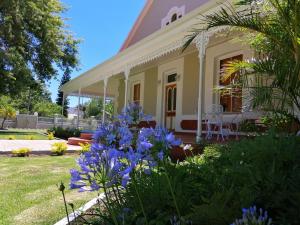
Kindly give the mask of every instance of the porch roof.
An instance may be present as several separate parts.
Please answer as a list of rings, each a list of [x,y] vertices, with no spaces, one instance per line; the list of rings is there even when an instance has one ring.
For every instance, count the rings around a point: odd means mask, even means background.
[[[87,71],[63,85],[61,89],[66,95],[78,92],[79,89],[83,89],[110,77],[119,74],[123,73],[127,70],[161,57],[182,47],[186,36],[196,22],[199,14],[208,14],[220,7],[220,2],[216,0],[211,0],[201,6],[175,22],[164,28],[155,32],[142,40],[126,49],[109,59]],[[220,1],[225,2],[224,0]]]

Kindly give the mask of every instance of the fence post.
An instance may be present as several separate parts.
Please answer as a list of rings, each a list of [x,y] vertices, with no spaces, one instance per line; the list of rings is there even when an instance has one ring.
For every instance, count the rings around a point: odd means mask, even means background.
[[[59,115],[58,114],[54,114],[54,126],[55,128],[58,124],[58,117]]]

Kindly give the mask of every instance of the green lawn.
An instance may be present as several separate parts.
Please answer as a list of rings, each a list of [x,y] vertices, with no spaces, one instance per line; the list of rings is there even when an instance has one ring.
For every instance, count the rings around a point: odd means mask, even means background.
[[[48,138],[47,136],[42,134],[41,131],[31,131],[27,130],[23,131],[17,130],[7,130],[5,131],[0,131],[0,140],[7,140],[13,137],[13,139],[20,140],[30,140],[28,139],[37,140],[48,140]]]
[[[14,158],[4,157],[0,157],[0,225],[33,225],[51,225],[65,216],[63,203],[61,195],[56,185],[63,181],[68,189],[69,179],[70,179],[69,170],[76,166],[75,159],[79,156],[68,156],[56,157],[44,156],[42,157]],[[68,201],[74,203],[76,209],[91,199],[96,197],[96,193],[78,193],[78,190],[67,190],[66,197]]]

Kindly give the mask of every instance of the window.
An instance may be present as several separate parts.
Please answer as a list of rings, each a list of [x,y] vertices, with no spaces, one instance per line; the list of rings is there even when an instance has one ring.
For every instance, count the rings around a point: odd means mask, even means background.
[[[176,13],[174,14],[173,15],[171,19],[171,22],[173,22],[177,20],[177,14]]]
[[[140,104],[140,94],[141,84],[139,83],[135,84],[134,83],[133,90],[133,102],[137,104]]]
[[[180,7],[175,6],[171,8],[166,16],[167,17],[164,17],[161,21],[161,27],[163,27],[167,26],[173,22],[174,22],[179,19],[183,17],[185,13],[185,5],[184,5]]]
[[[167,79],[167,83],[177,82],[176,81],[177,74],[176,73],[174,74],[168,75]]]
[[[239,73],[235,73],[231,74],[228,78],[224,79],[223,75],[229,63],[233,61],[239,61],[243,59],[243,55],[240,55],[228,58],[227,58],[220,61],[220,78],[219,82],[220,86],[227,87],[228,87],[220,96],[220,104],[223,106],[224,112],[241,112],[242,106],[242,89],[238,84],[239,77]]]
[[[177,93],[177,89],[176,84],[174,84],[169,86],[168,85],[166,94],[167,96],[166,95],[167,102],[167,112],[175,112],[176,110],[176,105]]]

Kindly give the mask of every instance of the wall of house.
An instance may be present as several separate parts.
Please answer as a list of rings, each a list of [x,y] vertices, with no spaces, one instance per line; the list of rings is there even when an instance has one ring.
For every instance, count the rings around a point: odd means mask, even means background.
[[[183,92],[182,111],[183,115],[192,115],[197,113],[198,90],[199,78],[199,64],[198,51],[193,53],[185,56],[184,59],[184,66],[183,87]]]
[[[143,101],[144,111],[145,113],[151,115],[155,117],[156,115],[156,107],[157,93],[157,89],[158,71],[158,67],[154,67],[145,71],[145,79],[144,98],[144,103]]]
[[[180,7],[185,6],[185,14],[186,14],[200,6],[205,3],[209,1],[207,0],[154,0],[148,12],[143,19],[139,27],[136,31],[132,39],[129,44],[129,46],[130,46],[136,43],[142,39],[155,32],[156,31],[161,29],[161,22],[163,18],[167,16],[168,12],[170,11],[172,7]]]
[[[116,105],[117,107],[116,111],[117,113],[121,113],[122,110],[124,106],[124,102],[125,96],[124,98],[125,88],[125,83],[124,78],[120,78],[119,81],[118,91],[118,95],[116,99],[117,103]]]

